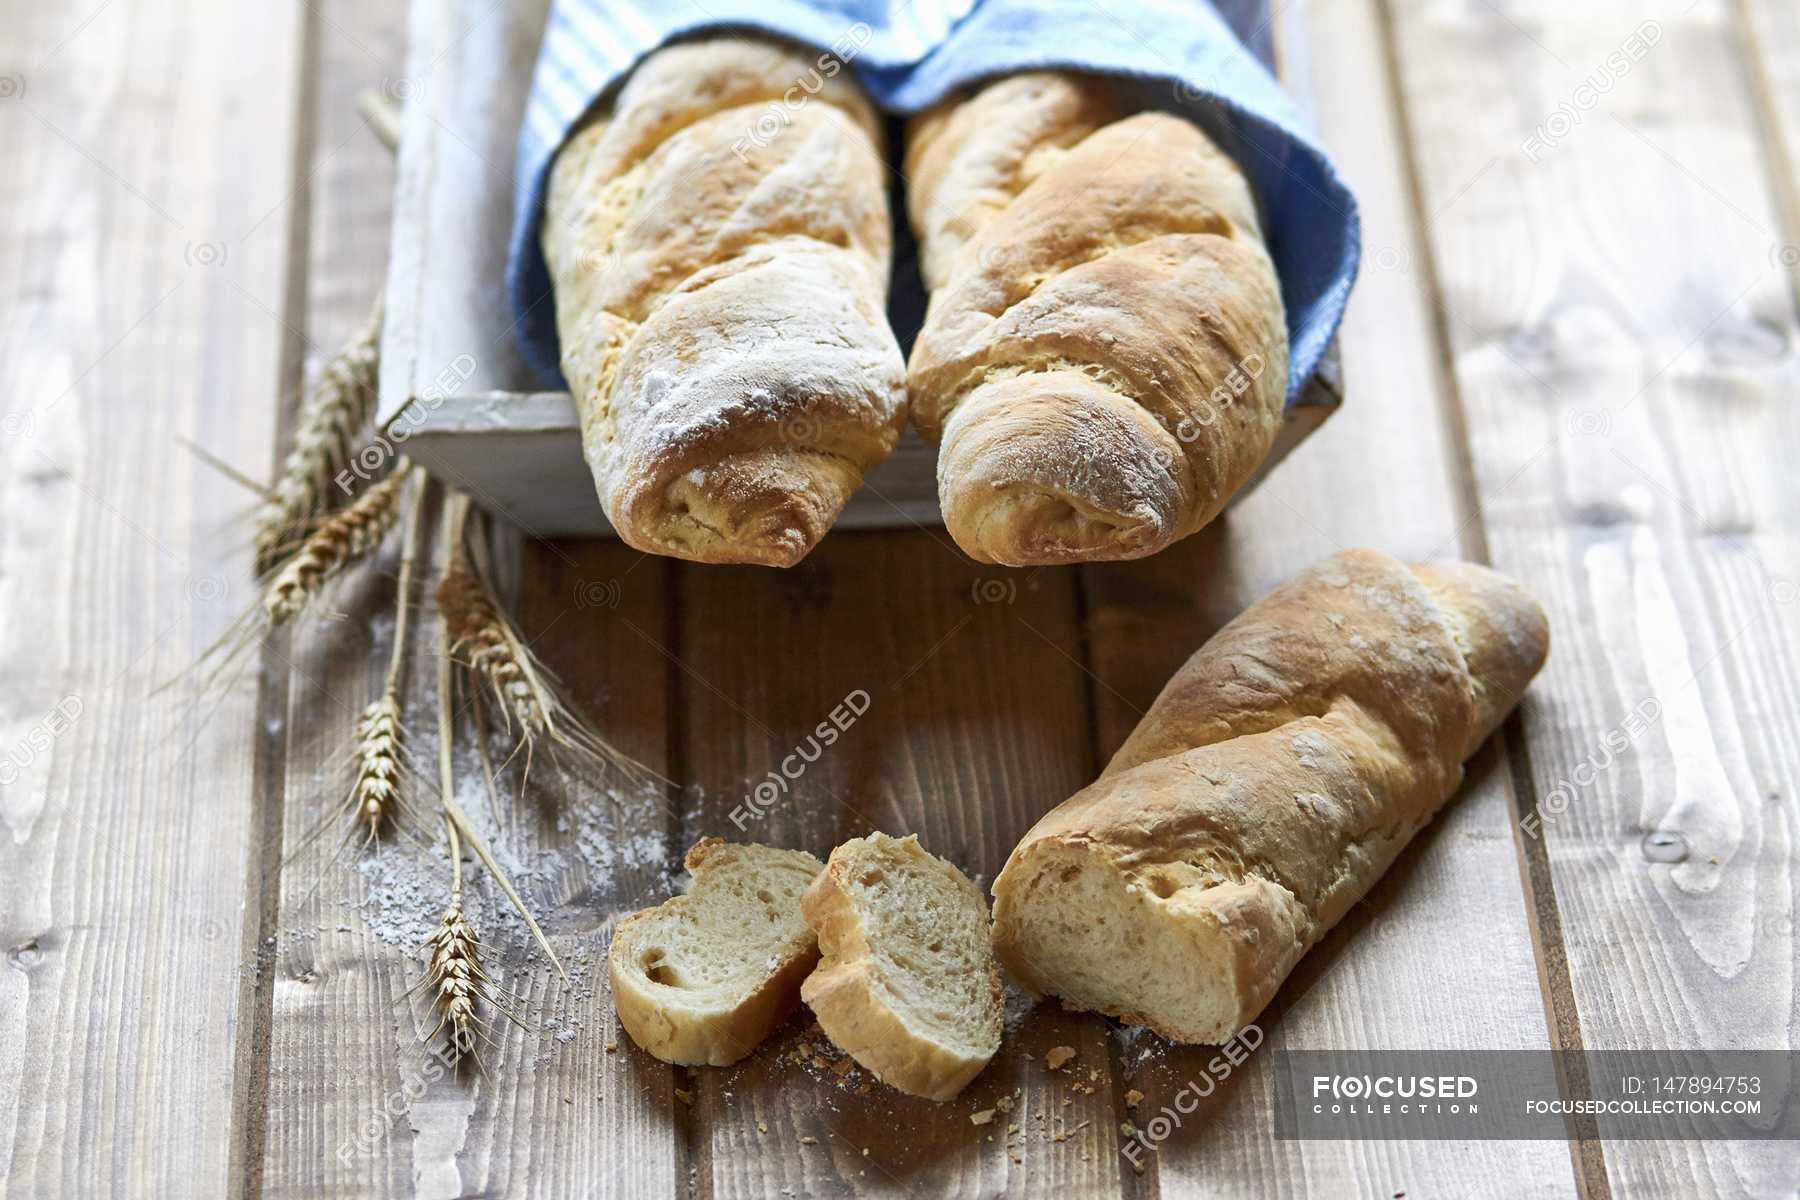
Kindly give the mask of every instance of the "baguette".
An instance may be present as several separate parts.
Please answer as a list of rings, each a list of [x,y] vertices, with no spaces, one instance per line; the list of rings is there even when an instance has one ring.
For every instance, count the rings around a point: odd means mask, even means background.
[[[1266,458],[1282,421],[1287,381],[1287,335],[1282,297],[1248,184],[1239,168],[1192,121],[1161,111],[1130,112],[1111,82],[1065,72],[1009,76],[914,119],[908,133],[909,204],[931,300],[907,370],[914,422],[927,441],[940,444],[937,487],[947,529],[962,548],[979,561],[1023,565],[1134,558],[1153,553],[1209,523]]]
[[[1223,628],[1178,671],[1097,781],[1043,817],[1016,847],[994,886],[996,952],[1023,986],[1187,1042],[1221,1043],[1258,1016],[1295,964],[1368,890],[1461,783],[1462,764],[1503,720],[1548,654],[1548,625],[1541,607],[1511,580],[1483,567],[1459,563],[1407,564],[1366,549],[1336,554],[1280,588]]]
[[[997,1052],[1001,1034],[1003,994],[992,951],[987,908],[983,895],[956,867],[927,853],[913,836],[898,840],[879,833],[840,845],[803,898],[803,915],[818,937],[822,960],[802,988],[802,996],[831,1040],[882,1081],[907,1093],[942,1102],[959,1094]]]
[[[618,1019],[635,1043],[657,1058],[676,1064],[724,1066],[745,1057],[798,1005],[800,985],[818,960],[817,940],[800,915],[800,896],[823,866],[812,854],[705,838],[689,850],[684,862],[693,879],[687,892],[656,907],[633,913],[618,923],[607,958]]]
[[[823,536],[867,471],[892,451],[906,414],[903,362],[884,310],[892,247],[879,120],[859,87],[839,63],[770,41],[733,35],[677,44],[652,54],[633,72],[616,98],[563,146],[552,169],[541,241],[553,283],[563,368],[580,417],[584,451],[607,517],[623,540],[641,550],[700,561],[792,566]]]

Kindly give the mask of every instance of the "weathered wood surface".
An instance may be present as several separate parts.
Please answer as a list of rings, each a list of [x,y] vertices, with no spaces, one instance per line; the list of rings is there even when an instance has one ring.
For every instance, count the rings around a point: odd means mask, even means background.
[[[248,599],[246,548],[227,518],[247,497],[179,447],[182,434],[240,463],[264,464],[274,440],[273,394],[298,348],[283,319],[291,281],[289,192],[302,73],[297,9],[197,2],[71,7],[10,2],[0,17],[0,136],[9,181],[0,200],[0,410],[0,744],[8,749],[0,808],[0,1189],[17,1196],[225,1194],[237,1169],[235,1133],[245,1110],[239,1051],[254,1034],[246,982],[258,968],[256,887],[259,741],[253,676],[214,693],[196,721],[192,686],[154,690],[190,664]]]
[[[1793,398],[1794,297],[1781,252],[1794,236],[1770,201],[1792,182],[1772,180],[1738,5],[1705,1],[1683,5],[1507,3],[1468,7],[1400,0],[1390,5],[1395,63],[1454,376],[1487,543],[1494,562],[1520,579],[1547,605],[1559,642],[1523,713],[1525,744],[1516,763],[1534,795],[1584,1047],[1793,1048],[1796,1038],[1796,779],[1800,686],[1793,649],[1800,624],[1800,544],[1790,463],[1799,430]],[[1800,1170],[1791,1144],[1629,1142],[1605,1146],[1605,1176],[1615,1193],[1650,1195],[1790,1194]],[[1615,755],[1604,739],[1635,711],[1651,715],[1648,729]],[[1648,834],[1683,840],[1683,861],[1655,861],[1640,848]]]
[[[235,488],[166,443],[172,430],[258,469],[278,444],[267,395],[291,388],[364,316],[387,240],[391,163],[353,116],[362,87],[404,98],[454,81],[404,66],[399,8],[325,0],[289,9],[118,0],[90,15],[12,4],[0,38],[0,123],[11,170],[0,249],[10,280],[1,333],[1,742],[23,748],[68,695],[80,711],[0,789],[0,1190],[9,1195],[202,1194],[755,1196],[759,1195],[1790,1195],[1796,1158],[1781,1144],[1278,1143],[1258,1076],[1248,1073],[1132,1170],[1119,1153],[1128,1087],[1154,1112],[1206,1059],[1043,1004],[1020,1019],[1000,1060],[954,1105],[926,1106],[838,1072],[803,1013],[737,1068],[687,1073],[648,1060],[620,1036],[598,968],[612,917],[674,890],[683,848],[706,833],[762,838],[818,852],[866,830],[913,831],[985,883],[1036,815],[1092,776],[1178,661],[1236,610],[1300,566],[1344,544],[1492,559],[1546,599],[1557,631],[1551,666],[1442,818],[1284,988],[1264,1022],[1274,1046],[1791,1046],[1800,499],[1781,468],[1791,452],[1800,51],[1790,7],[1762,0],[1666,7],[1306,0],[1246,29],[1277,49],[1362,198],[1368,258],[1344,336],[1351,405],[1218,527],[1150,562],[1067,571],[984,571],[930,530],[836,535],[792,573],[702,568],[642,557],[614,543],[499,540],[522,628],[612,739],[691,788],[601,797],[577,780],[518,808],[501,840],[576,979],[557,983],[484,890],[477,911],[540,1036],[505,1033],[486,1080],[429,1078],[422,1011],[399,1000],[421,972],[404,935],[442,903],[443,878],[396,838],[381,863],[321,875],[322,855],[281,856],[339,796],[350,719],[378,688],[394,559],[332,599],[351,619],[316,622],[274,646],[186,744],[182,690],[151,696],[250,599]],[[1662,37],[1564,138],[1527,156],[1525,139],[1647,18]],[[744,799],[846,694],[862,690],[869,710],[760,817]],[[1633,704],[1661,702],[1654,728],[1590,783],[1565,787]],[[1681,833],[1687,861],[1652,865],[1638,848],[1647,831]],[[421,642],[407,684],[428,714],[436,651]],[[983,1127],[967,1117],[1017,1088],[1013,1110]],[[1042,1069],[1055,1044],[1077,1047],[1076,1074]]]
[[[1365,265],[1341,338],[1351,399],[1345,414],[1316,433],[1279,474],[1203,533],[1149,560],[1086,569],[1089,637],[1100,718],[1096,735],[1101,756],[1116,750],[1172,672],[1207,636],[1268,590],[1326,554],[1369,544],[1407,558],[1480,557],[1436,331],[1395,106],[1386,85],[1382,19],[1374,0],[1313,0],[1294,5],[1276,31],[1279,50],[1297,49],[1296,25],[1313,52],[1283,73],[1313,102],[1323,136],[1357,192],[1364,226]],[[1469,783],[1347,920],[1307,957],[1259,1022],[1270,1050],[1343,1047],[1546,1049],[1545,1004],[1534,961],[1531,920],[1512,841],[1513,801],[1503,758],[1491,747],[1470,764]],[[1146,1185],[1167,1196],[1565,1196],[1576,1190],[1567,1147],[1547,1142],[1281,1142],[1270,1137],[1273,1096],[1252,1071],[1206,1104],[1207,1121],[1187,1121],[1144,1157]],[[1164,1049],[1125,1080],[1144,1094],[1140,1125],[1198,1079],[1216,1050]]]

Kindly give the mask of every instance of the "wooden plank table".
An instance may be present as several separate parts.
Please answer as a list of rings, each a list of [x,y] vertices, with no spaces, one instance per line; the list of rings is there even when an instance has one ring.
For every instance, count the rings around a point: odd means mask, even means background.
[[[1233,613],[1305,564],[1344,545],[1485,559],[1521,578],[1550,608],[1556,647],[1521,710],[1473,763],[1466,790],[1288,982],[1263,1022],[1275,1047],[1795,1048],[1800,720],[1800,491],[1792,484],[1800,248],[1800,19],[1780,0],[1552,3],[1541,0],[1289,0],[1258,33],[1310,101],[1363,206],[1366,264],[1341,338],[1349,404],[1254,494],[1203,534],[1143,563],[1022,573],[979,568],[932,530],[834,535],[793,572],[691,566],[640,556],[616,543],[500,539],[501,563],[522,627],[608,735],[683,786],[614,796],[549,776],[497,836],[572,971],[566,985],[516,952],[523,935],[483,890],[473,900],[540,1035],[508,1034],[481,1080],[435,1077],[403,993],[420,974],[410,950],[442,901],[443,871],[403,846],[322,878],[316,860],[281,861],[339,787],[339,754],[391,643],[392,559],[333,599],[342,616],[284,637],[196,723],[169,680],[249,601],[244,494],[173,445],[175,433],[256,469],[282,444],[278,407],[368,311],[386,247],[393,165],[353,115],[364,88],[399,98],[455,80],[404,77],[400,5],[118,1],[73,9],[7,0],[0,30],[0,262],[11,285],[0,305],[0,747],[9,747],[0,816],[0,1193],[8,1195],[352,1195],[1793,1196],[1800,1165],[1792,1143],[1286,1142],[1273,1138],[1267,1080],[1249,1071],[1133,1169],[1120,1152],[1131,1089],[1153,1110],[1196,1077],[1208,1057],[1046,1005],[1015,1015],[1003,1054],[958,1102],[933,1107],[832,1071],[804,1013],[736,1068],[690,1072],[651,1061],[619,1036],[602,975],[611,919],[676,887],[681,850],[709,832],[826,850],[866,830],[911,831],[985,883],[1036,815],[1090,779],[1176,664]],[[796,741],[855,689],[870,710],[766,815],[739,832],[732,811]],[[1648,698],[1661,716],[1596,773],[1606,734]],[[1640,849],[1649,833],[1681,837],[1686,860],[1654,863]],[[1611,57],[1634,34],[1652,44],[1623,72]],[[407,686],[426,698],[435,666],[418,654]],[[1043,1069],[1053,1045],[1077,1048],[1072,1072]],[[1012,1111],[988,1127],[967,1118],[1006,1096]]]

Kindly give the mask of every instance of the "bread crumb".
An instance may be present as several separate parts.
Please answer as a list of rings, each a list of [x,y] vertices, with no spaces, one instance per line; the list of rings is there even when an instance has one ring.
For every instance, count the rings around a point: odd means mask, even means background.
[[[845,1075],[854,1067],[854,1060],[847,1056],[831,1064],[831,1070],[840,1076]]]
[[[1140,1091],[1134,1088],[1128,1090],[1124,1098],[1124,1102],[1128,1108],[1135,1108],[1144,1098],[1144,1094]]]
[[[996,1108],[1003,1112],[1011,1112],[1013,1105],[1013,1095],[1002,1095],[996,1102]]]
[[[810,1135],[804,1135],[799,1138],[799,1144],[806,1146],[817,1145],[817,1138]]]
[[[759,1134],[766,1134],[768,1131],[768,1126],[766,1122],[758,1121],[756,1127]]]
[[[1060,1045],[1050,1049],[1045,1056],[1046,1065],[1052,1070],[1059,1070],[1076,1056],[1076,1051],[1072,1046]]]
[[[609,1053],[615,1053],[618,1049],[618,1042],[615,1040],[610,1040],[604,1044],[605,1051]]]
[[[692,1092],[677,1087],[674,1091],[675,1097],[685,1104],[692,1106],[693,1100]]]
[[[970,1119],[971,1123],[978,1126],[986,1125],[993,1121],[996,1114],[996,1110],[991,1108],[971,1114]]]

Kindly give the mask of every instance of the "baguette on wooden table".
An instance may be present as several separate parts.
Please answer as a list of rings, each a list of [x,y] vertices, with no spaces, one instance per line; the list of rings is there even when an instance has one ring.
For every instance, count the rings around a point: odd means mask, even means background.
[[[1334,555],[1275,591],[1219,631],[1177,672],[1096,782],[1044,816],[1016,847],[994,886],[996,952],[1022,985],[1185,1042],[1220,1043],[1257,1017],[1300,958],[1363,896],[1462,782],[1462,765],[1503,720],[1548,655],[1545,612],[1516,583],[1485,567],[1451,561],[1408,565],[1376,551],[1359,550]]]
[[[867,470],[890,454],[906,418],[904,367],[885,309],[892,248],[880,120],[849,72],[821,73],[809,52],[755,37],[715,36],[663,48],[639,65],[617,94],[560,151],[550,178],[542,243],[553,283],[563,369],[579,412],[584,450],[606,515],[622,539],[638,549],[700,561],[793,565],[829,528]]]
[[[939,443],[938,486],[946,527],[960,546],[977,560],[1015,565],[1137,558],[1157,551],[1208,524],[1267,456],[1283,419],[1288,355],[1284,305],[1243,171],[1189,119],[1162,111],[1134,111],[1107,79],[1040,71],[1006,77],[924,113],[909,124],[906,151],[909,204],[931,302],[907,370],[915,423],[927,441]]]

